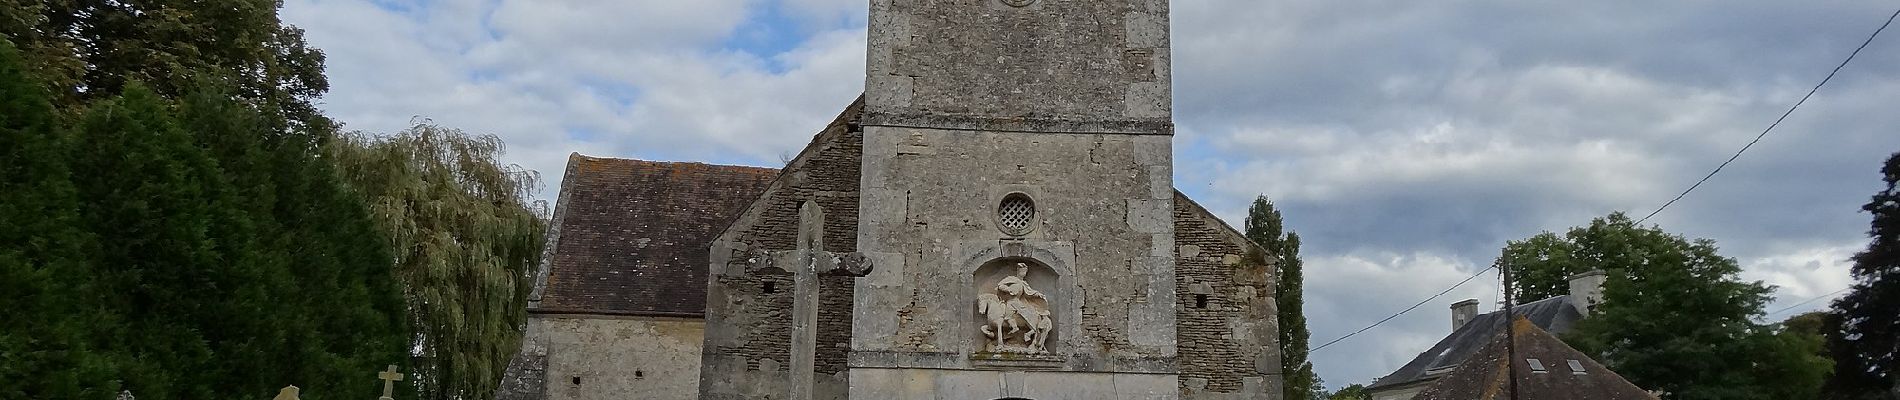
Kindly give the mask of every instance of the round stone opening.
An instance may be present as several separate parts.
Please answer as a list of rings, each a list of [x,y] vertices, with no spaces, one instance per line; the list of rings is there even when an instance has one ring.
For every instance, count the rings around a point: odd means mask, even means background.
[[[997,212],[998,224],[1002,231],[1008,235],[1017,236],[1025,235],[1032,230],[1037,211],[1033,200],[1024,193],[1012,193],[1006,195],[998,207]]]

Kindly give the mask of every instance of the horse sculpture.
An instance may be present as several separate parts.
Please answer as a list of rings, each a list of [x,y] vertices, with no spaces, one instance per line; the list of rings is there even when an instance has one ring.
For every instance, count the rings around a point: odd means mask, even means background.
[[[986,323],[980,327],[981,333],[992,341],[989,348],[991,352],[1046,353],[1046,339],[1053,327],[1045,296],[1031,287],[1026,280],[1028,266],[1017,262],[1017,274],[1000,279],[991,292],[978,294],[977,313],[986,317]]]

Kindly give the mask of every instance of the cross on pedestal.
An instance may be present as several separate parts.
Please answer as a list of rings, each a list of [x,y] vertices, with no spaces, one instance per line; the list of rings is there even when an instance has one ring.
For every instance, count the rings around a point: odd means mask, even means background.
[[[818,304],[819,276],[864,277],[872,270],[872,262],[862,253],[834,253],[823,250],[824,214],[815,202],[807,201],[802,204],[799,211],[797,249],[788,251],[755,251],[750,254],[748,271],[754,271],[764,268],[775,268],[791,273],[794,278],[794,301],[789,373],[791,379],[789,400],[809,400],[813,397]]]
[[[393,400],[393,388],[394,382],[403,380],[404,375],[397,372],[397,367],[394,365],[389,365],[385,371],[378,373],[378,378],[384,381],[383,394],[378,400]]]

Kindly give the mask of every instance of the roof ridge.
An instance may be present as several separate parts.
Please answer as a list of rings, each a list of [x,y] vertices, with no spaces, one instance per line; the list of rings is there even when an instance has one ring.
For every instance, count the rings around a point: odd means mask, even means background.
[[[575,152],[570,156],[577,161],[604,161],[627,162],[662,165],[703,165],[717,167],[742,168],[766,170],[776,171],[780,168],[745,165],[729,164],[718,164],[695,161],[669,161],[649,160],[633,158],[592,156]]]

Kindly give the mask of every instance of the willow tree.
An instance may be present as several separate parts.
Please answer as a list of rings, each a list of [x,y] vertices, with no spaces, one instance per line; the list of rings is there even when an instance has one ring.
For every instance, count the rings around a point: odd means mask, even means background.
[[[359,133],[343,135],[328,150],[354,189],[365,198],[393,251],[396,276],[403,284],[414,329],[415,383],[425,399],[479,398],[492,392],[519,339],[518,326],[525,317],[525,298],[530,288],[529,275],[539,260],[545,222],[542,207],[530,199],[540,182],[534,172],[498,160],[505,148],[499,137],[473,134],[424,122],[392,135],[376,136]]]

